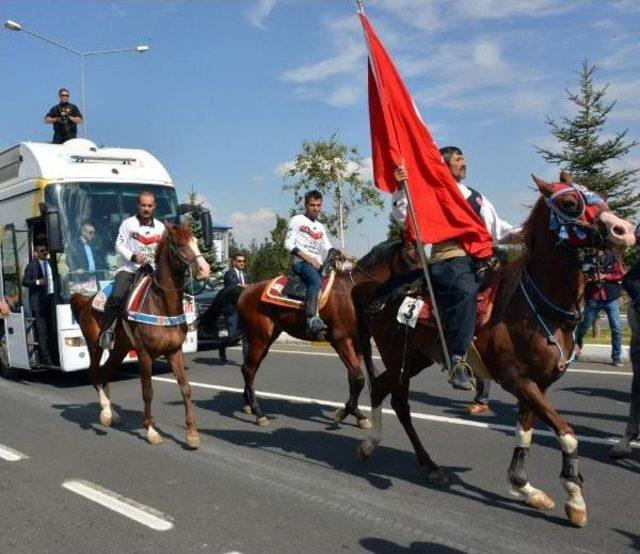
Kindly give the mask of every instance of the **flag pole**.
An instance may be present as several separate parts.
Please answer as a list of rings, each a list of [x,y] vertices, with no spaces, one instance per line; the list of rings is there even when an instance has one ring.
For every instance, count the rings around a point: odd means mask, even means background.
[[[357,5],[357,9],[358,13],[364,14],[364,11],[363,0],[356,0]]]
[[[403,190],[407,199],[409,216],[416,236],[415,245],[418,251],[419,256],[427,286],[441,345],[443,351],[444,363],[449,375],[452,370],[451,361],[448,350],[442,324],[429,270],[427,257],[422,242],[417,219],[406,179],[399,184]]]

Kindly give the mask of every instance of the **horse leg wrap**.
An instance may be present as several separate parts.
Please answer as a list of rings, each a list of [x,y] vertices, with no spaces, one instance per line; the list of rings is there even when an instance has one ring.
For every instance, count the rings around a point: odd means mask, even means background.
[[[563,461],[562,470],[560,476],[563,479],[574,483],[582,488],[584,484],[583,478],[579,471],[579,462],[578,451],[577,448],[572,452],[568,453],[563,452]]]
[[[512,484],[519,489],[523,487],[529,482],[527,470],[528,467],[529,447],[516,447],[514,450],[512,460],[508,472],[509,479]]]

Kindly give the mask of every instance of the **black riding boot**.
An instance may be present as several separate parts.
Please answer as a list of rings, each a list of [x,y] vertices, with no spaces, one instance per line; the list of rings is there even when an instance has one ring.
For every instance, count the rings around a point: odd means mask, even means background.
[[[316,295],[307,298],[306,303],[307,329],[309,335],[317,339],[327,328],[325,324],[319,316],[318,313],[318,296]]]
[[[101,331],[99,339],[99,346],[104,349],[109,350],[113,349],[115,338],[114,327],[119,315],[119,307],[111,305],[110,306],[108,301],[101,320]]]

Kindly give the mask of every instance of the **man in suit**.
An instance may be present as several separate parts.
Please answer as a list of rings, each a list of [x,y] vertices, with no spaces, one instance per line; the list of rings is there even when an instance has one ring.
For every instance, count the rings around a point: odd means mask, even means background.
[[[74,241],[69,249],[69,266],[71,271],[85,271],[92,272],[106,269],[106,263],[104,255],[99,251],[94,240],[96,232],[95,227],[89,219],[85,219],[82,223],[80,237]]]
[[[246,271],[246,260],[244,254],[237,253],[232,263],[234,265],[224,275],[223,280],[224,288],[237,287],[246,287],[249,283],[248,277]],[[223,313],[225,321],[225,325],[228,332],[228,337],[223,346],[219,347],[219,356],[221,361],[226,364],[227,362],[226,349],[226,345],[235,343],[240,333],[238,326],[238,317],[236,309],[232,304],[228,303],[223,308]],[[245,355],[246,345],[243,339],[243,353]]]
[[[22,282],[23,286],[29,289],[29,298],[32,317],[35,319],[35,327],[40,356],[40,364],[45,365],[53,365],[50,350],[50,340],[53,335],[52,323],[52,307],[54,303],[54,283],[50,265],[48,261],[48,246],[39,243],[35,248],[35,255],[26,267]]]

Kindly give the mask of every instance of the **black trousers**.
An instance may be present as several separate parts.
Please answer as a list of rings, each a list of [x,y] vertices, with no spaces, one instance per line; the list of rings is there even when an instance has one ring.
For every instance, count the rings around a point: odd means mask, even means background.
[[[479,289],[479,284],[475,273],[476,269],[473,260],[468,256],[449,259],[430,265],[431,276],[434,289],[434,293],[443,323],[445,338],[450,355],[465,355],[474,335],[477,306],[477,297]]]
[[[103,320],[103,329],[107,329],[116,319],[122,315],[125,307],[124,304],[135,278],[135,274],[123,270],[116,273],[114,283],[113,291],[106,304]]]
[[[32,316],[35,321],[35,328],[41,363],[48,365],[52,363],[50,342],[52,337],[52,325],[51,300],[48,296],[45,300],[41,300],[41,307],[36,310],[32,310]]]

